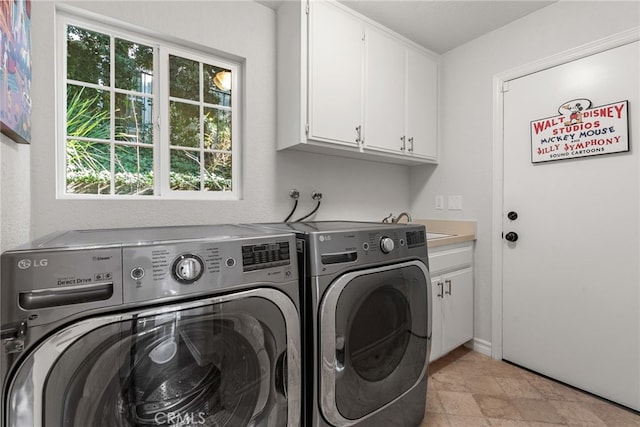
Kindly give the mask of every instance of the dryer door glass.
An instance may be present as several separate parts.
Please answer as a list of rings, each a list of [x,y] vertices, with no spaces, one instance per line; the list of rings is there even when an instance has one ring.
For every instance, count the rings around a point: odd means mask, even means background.
[[[287,425],[287,380],[291,374],[287,372],[287,328],[283,314],[277,305],[264,298],[250,297],[183,309],[179,307],[161,310],[154,314],[143,313],[96,325],[94,320],[79,322],[46,344],[52,349],[79,330],[87,329],[51,363],[44,383],[43,426],[79,427],[188,426],[232,427],[247,425]],[[39,354],[32,365],[38,366],[38,359],[55,355]]]
[[[337,279],[329,288],[322,303],[320,325],[322,342],[320,360],[326,361],[335,358],[335,369],[323,369],[321,386],[323,395],[333,389],[335,396],[335,408],[344,419],[355,420],[365,417],[398,398],[421,382],[425,374],[429,348],[428,334],[429,328],[428,300],[429,288],[428,272],[417,264],[405,265],[350,273]],[[325,412],[330,412],[332,408],[324,408]],[[336,413],[328,417],[335,420]]]
[[[383,380],[393,373],[401,362],[409,344],[412,319],[409,303],[404,294],[392,286],[381,286],[366,296],[349,322],[350,328],[348,335],[348,358],[355,372],[361,377],[370,382],[378,382]]]

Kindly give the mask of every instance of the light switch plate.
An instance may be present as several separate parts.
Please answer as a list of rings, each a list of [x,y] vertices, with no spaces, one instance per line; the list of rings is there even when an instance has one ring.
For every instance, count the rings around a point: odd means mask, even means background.
[[[442,195],[438,195],[436,196],[435,197],[435,209],[438,210],[444,210],[444,196]]]

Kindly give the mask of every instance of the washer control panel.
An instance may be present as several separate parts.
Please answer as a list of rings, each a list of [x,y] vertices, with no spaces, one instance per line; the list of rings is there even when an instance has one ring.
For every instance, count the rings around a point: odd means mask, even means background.
[[[180,283],[189,284],[194,282],[201,278],[204,272],[204,263],[200,257],[192,254],[184,254],[177,258],[172,265],[172,273],[175,279]]]
[[[274,283],[282,283],[298,279],[297,262],[289,250],[296,244],[293,235],[281,235],[276,238],[257,238],[234,241],[234,240],[179,242],[173,244],[132,247],[123,248],[123,302],[134,302],[222,289],[231,289],[257,282]]]
[[[289,242],[284,241],[261,244],[247,245],[242,245],[242,255],[243,269],[246,271],[252,271],[267,268],[288,265],[290,262],[290,247]]]
[[[175,300],[179,298],[238,291],[258,287],[285,288],[297,288],[299,276],[295,233],[276,230],[262,230],[240,225],[213,224],[206,225],[85,230],[72,230],[52,235],[3,253],[0,262],[2,274],[2,293],[0,315],[3,324],[28,321],[30,327],[50,324],[70,316],[78,316],[84,312],[143,302]]]

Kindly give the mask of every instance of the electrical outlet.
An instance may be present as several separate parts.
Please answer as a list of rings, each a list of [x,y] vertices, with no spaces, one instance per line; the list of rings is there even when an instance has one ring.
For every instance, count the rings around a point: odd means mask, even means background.
[[[460,195],[455,195],[453,196],[448,196],[448,209],[451,210],[462,210],[462,196]]]
[[[439,195],[435,196],[435,209],[438,210],[443,210],[444,208],[444,196],[442,195]]]

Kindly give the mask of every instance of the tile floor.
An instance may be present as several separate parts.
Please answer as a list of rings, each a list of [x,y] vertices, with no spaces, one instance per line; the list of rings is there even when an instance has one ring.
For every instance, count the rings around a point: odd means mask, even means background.
[[[426,413],[421,427],[542,427],[565,426],[613,427],[640,427],[640,415],[551,380],[501,361],[497,361],[479,353],[460,347],[430,365]]]

